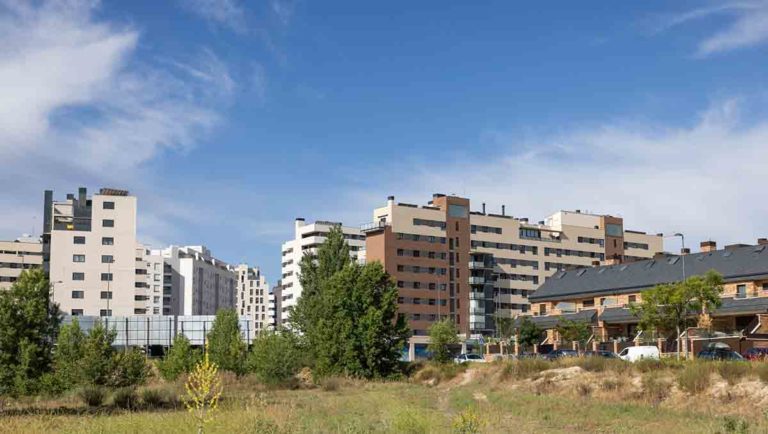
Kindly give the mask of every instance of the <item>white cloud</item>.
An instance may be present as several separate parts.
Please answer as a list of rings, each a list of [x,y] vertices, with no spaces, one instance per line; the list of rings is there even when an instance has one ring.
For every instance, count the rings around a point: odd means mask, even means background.
[[[731,22],[723,29],[707,36],[699,42],[696,55],[703,57],[715,54],[758,45],[768,41],[768,2],[764,0],[756,1],[729,1],[713,6],[696,9],[674,16],[664,22],[658,30],[661,31],[696,20],[702,19],[715,15],[729,15],[733,17]]]
[[[395,194],[400,201],[424,204],[434,192],[470,196],[474,209],[479,210],[481,202],[487,202],[489,211],[500,212],[501,204],[506,204],[507,213],[537,221],[560,209],[578,209],[624,216],[626,228],[653,233],[683,231],[690,245],[711,238],[721,242],[755,242],[756,237],[768,236],[768,203],[764,202],[765,164],[768,158],[768,116],[748,121],[739,114],[746,101],[726,100],[713,105],[698,115],[695,121],[686,128],[621,122],[597,126],[550,137],[505,139],[476,151],[485,155],[468,154],[440,164],[420,162],[383,168],[381,173],[365,173],[369,179],[385,180],[380,185],[350,192],[342,199],[347,203],[356,203],[368,211],[383,204],[387,195]],[[360,216],[356,212],[338,217],[352,221]]]
[[[238,0],[180,0],[183,7],[204,19],[214,24],[226,27],[238,33],[243,33],[247,31],[246,18],[245,10]]]

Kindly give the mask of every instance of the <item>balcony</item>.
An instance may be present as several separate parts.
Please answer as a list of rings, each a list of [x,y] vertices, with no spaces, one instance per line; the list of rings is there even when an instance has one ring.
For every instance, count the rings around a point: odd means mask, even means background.
[[[479,276],[470,276],[469,279],[469,284],[472,285],[481,285],[485,284],[486,281],[485,277]]]
[[[473,262],[469,262],[469,268],[471,269],[478,270],[482,269],[491,268],[485,266],[484,262],[476,261],[471,261]]]
[[[384,221],[377,221],[361,225],[360,230],[364,233],[383,231],[390,224]]]
[[[472,300],[484,300],[488,299],[483,292],[476,292],[473,291],[469,292],[469,299]]]

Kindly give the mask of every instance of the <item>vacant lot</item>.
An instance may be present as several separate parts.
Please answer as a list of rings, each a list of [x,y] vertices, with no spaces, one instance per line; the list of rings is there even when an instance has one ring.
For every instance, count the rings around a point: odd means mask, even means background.
[[[388,432],[421,433],[470,432],[474,426],[480,425],[482,432],[524,432],[684,433],[767,432],[768,428],[759,405],[746,406],[737,394],[718,394],[728,381],[714,373],[706,390],[690,394],[675,381],[682,369],[663,368],[647,372],[568,366],[542,370],[529,367],[522,373],[519,366],[489,365],[443,376],[436,385],[434,372],[409,381],[382,383],[335,380],[316,388],[292,390],[268,390],[243,380],[227,379],[225,399],[214,421],[207,427],[206,432],[217,433],[257,432],[262,433],[373,433]],[[74,396],[53,402],[24,403],[25,412],[6,410],[0,432],[147,432],[182,433],[194,432],[194,424],[185,410],[130,412],[108,408],[88,411]],[[760,379],[744,377],[741,383],[759,388]]]

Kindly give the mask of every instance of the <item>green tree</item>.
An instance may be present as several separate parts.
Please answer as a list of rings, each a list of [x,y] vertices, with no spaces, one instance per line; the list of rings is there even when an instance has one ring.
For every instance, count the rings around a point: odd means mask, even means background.
[[[24,394],[33,392],[39,379],[51,369],[54,337],[61,319],[58,306],[49,300],[50,289],[48,281],[41,269],[24,270],[9,290],[0,292],[0,393]]]
[[[582,321],[575,321],[566,319],[558,322],[556,329],[563,341],[568,342],[577,341],[582,348],[586,345],[587,340],[592,336],[592,327],[588,322]]]
[[[158,364],[158,370],[163,378],[170,381],[177,379],[180,375],[191,372],[191,371],[202,356],[201,352],[193,349],[188,338],[182,334],[177,334],[172,343],[172,345],[163,359]]]
[[[304,352],[297,337],[290,330],[280,331],[262,331],[255,339],[248,355],[247,364],[248,371],[253,373],[260,382],[272,385],[284,384],[290,381],[303,366]]]
[[[89,332],[84,342],[83,349],[83,354],[81,367],[83,379],[87,384],[103,386],[108,386],[112,384],[114,373],[116,369],[116,359],[115,355],[116,351],[112,345],[116,337],[117,333],[114,329],[107,329],[99,319]]]
[[[518,343],[521,347],[523,349],[531,347],[541,341],[543,331],[533,323],[529,316],[519,316],[518,334]]]
[[[692,307],[701,315],[707,315],[713,310],[719,307],[722,303],[721,295],[723,291],[723,276],[714,270],[709,270],[702,276],[693,276],[687,279],[685,283],[688,287],[693,297]]]
[[[306,255],[302,258],[300,278],[303,293],[296,307],[290,314],[290,326],[296,330],[305,341],[317,374],[321,376],[336,374],[373,378],[386,377],[396,370],[408,331],[404,319],[397,316],[397,288],[378,262],[361,266],[350,259],[349,250],[340,227],[333,227],[315,255]]]
[[[220,369],[229,371],[239,375],[243,374],[245,369],[246,345],[242,338],[239,325],[239,319],[234,309],[223,309],[218,311],[212,327],[207,337],[208,350],[211,361],[217,365]]]
[[[430,341],[428,348],[432,355],[432,360],[441,363],[446,363],[451,361],[452,354],[450,350],[450,345],[454,345],[459,343],[458,332],[456,326],[452,320],[446,318],[432,324],[429,330]]]
[[[514,319],[508,316],[504,316],[496,315],[494,319],[497,334],[500,339],[507,341],[514,336]]]
[[[126,387],[144,384],[150,375],[150,370],[146,360],[146,357],[139,348],[134,347],[115,354],[114,371],[111,378],[110,386],[115,387]]]
[[[82,364],[85,356],[84,347],[87,337],[80,327],[77,317],[72,317],[72,323],[61,326],[57,339],[54,355],[54,367],[59,386],[65,390],[84,382]]]

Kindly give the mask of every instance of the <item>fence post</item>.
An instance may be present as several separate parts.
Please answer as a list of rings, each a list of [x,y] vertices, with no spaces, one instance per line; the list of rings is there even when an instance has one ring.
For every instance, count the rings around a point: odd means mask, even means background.
[[[125,319],[125,332],[124,351],[127,351],[127,348],[130,341],[129,338],[129,327],[128,329],[129,320],[127,316]]]
[[[206,331],[206,323],[204,319],[203,322],[203,343],[204,351],[207,351],[205,350],[206,346],[206,338],[207,340]]]

